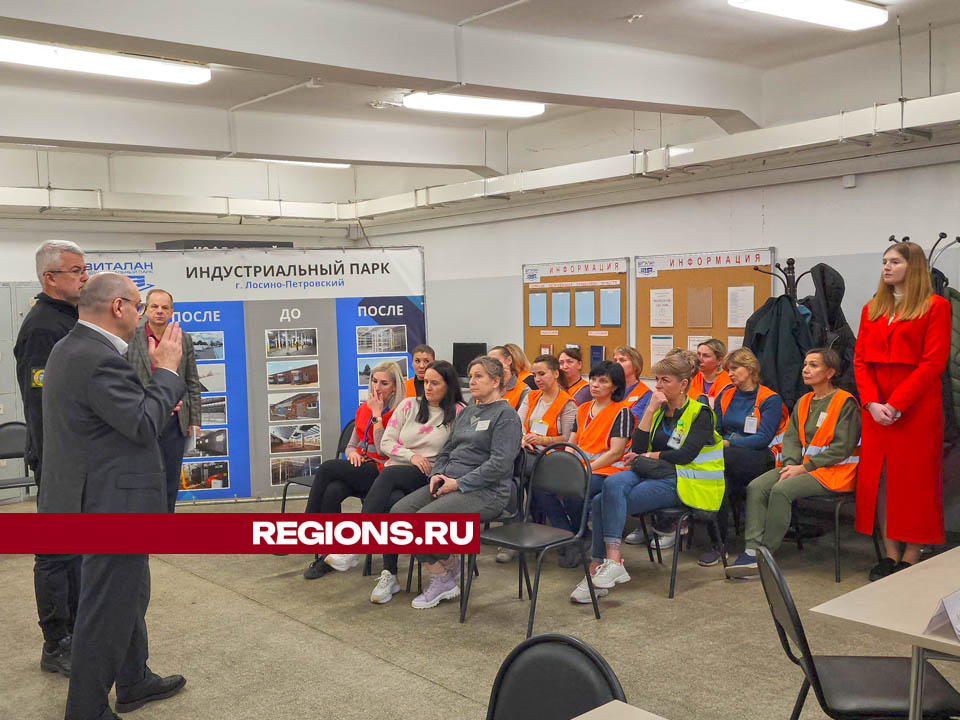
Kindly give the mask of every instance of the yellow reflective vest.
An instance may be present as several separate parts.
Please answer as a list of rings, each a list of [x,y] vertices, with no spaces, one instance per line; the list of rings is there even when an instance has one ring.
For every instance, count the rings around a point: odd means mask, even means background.
[[[691,463],[676,466],[677,480],[677,492],[682,502],[689,507],[707,511],[719,511],[723,499],[725,487],[723,449],[723,441],[714,426],[712,444],[705,445]],[[689,400],[683,410],[677,422],[677,429],[680,434],[680,447],[685,442],[693,422],[700,412],[704,411],[713,414],[710,408],[694,400]],[[663,419],[663,409],[659,408],[655,411],[652,421],[648,444],[648,451],[652,449],[652,440]]]

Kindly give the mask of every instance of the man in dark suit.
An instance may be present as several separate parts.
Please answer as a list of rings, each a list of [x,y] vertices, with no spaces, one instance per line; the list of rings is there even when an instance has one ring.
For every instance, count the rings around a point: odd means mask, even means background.
[[[75,328],[55,346],[46,365],[43,399],[43,478],[38,501],[39,512],[70,513],[165,512],[166,487],[157,437],[186,388],[177,372],[182,350],[179,325],[170,325],[159,342],[151,342],[150,355],[157,369],[145,389],[123,356],[143,308],[137,289],[128,277],[103,272],[89,279],[79,299],[79,319]],[[183,676],[159,677],[147,668],[148,645],[145,617],[150,595],[149,555],[83,555],[80,596],[73,640],[73,659],[65,720],[116,720],[107,696],[115,682],[117,687],[117,711],[125,712],[177,693],[185,683]]]
[[[174,513],[180,485],[181,467],[188,435],[196,439],[201,421],[201,389],[192,340],[189,334],[184,332],[182,336],[182,354],[177,374],[185,381],[187,388],[180,405],[165,425],[159,437],[159,444],[166,474],[167,510]],[[173,314],[173,299],[171,293],[154,287],[146,295],[146,321],[140,324],[129,344],[126,356],[141,382],[146,386],[154,370],[148,350],[150,337],[158,341],[164,334]]]

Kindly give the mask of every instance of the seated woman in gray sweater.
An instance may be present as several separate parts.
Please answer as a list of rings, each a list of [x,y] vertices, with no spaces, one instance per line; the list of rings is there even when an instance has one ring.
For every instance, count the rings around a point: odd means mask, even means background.
[[[391,513],[479,513],[481,521],[497,518],[510,500],[510,483],[516,457],[520,451],[522,428],[518,414],[509,403],[501,399],[503,388],[503,365],[494,358],[483,356],[472,361],[468,368],[471,394],[476,403],[461,411],[452,426],[448,439],[433,464],[429,485],[414,491],[392,506]],[[459,566],[456,555],[418,555],[431,576],[426,590],[412,601],[413,608],[422,609],[435,607],[441,600],[457,598],[459,594]]]

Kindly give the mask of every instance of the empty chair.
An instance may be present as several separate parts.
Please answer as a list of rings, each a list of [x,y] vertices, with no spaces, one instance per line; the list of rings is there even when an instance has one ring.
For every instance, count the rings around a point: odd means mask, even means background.
[[[855,718],[908,718],[911,662],[910,658],[866,656],[834,656],[812,655],[797,610],[781,571],[767,548],[761,546],[758,550],[758,564],[763,587],[781,643],[789,659],[803,670],[804,677],[790,720],[798,719],[811,686],[824,713],[838,720],[851,720]],[[926,664],[923,685],[922,714],[925,719],[945,719],[960,715],[960,695],[935,668]]]
[[[0,459],[20,459],[24,457],[27,433],[27,426],[22,422],[14,421],[0,424]],[[6,479],[0,479],[0,490],[34,487],[35,479],[29,475],[29,469],[26,476]]]
[[[620,682],[607,662],[590,645],[574,637],[562,634],[550,633],[528,638],[513,649],[501,665],[493,685],[488,705],[487,720],[569,720],[613,700],[626,701]]]

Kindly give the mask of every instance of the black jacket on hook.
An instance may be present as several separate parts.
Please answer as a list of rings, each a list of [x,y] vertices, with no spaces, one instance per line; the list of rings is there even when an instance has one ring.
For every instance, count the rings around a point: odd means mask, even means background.
[[[760,363],[762,383],[778,393],[790,411],[799,398],[809,390],[802,382],[801,373],[805,352],[813,346],[810,329],[789,295],[769,299],[747,320],[744,332],[744,346],[753,351]]]
[[[842,275],[829,265],[821,263],[814,266],[810,272],[815,288],[815,294],[801,299],[800,303],[811,311],[810,329],[813,347],[828,347],[836,351],[841,359],[841,368],[837,382],[837,386],[858,397],[854,373],[853,360],[856,337],[845,318],[841,305],[845,290],[845,285]]]

